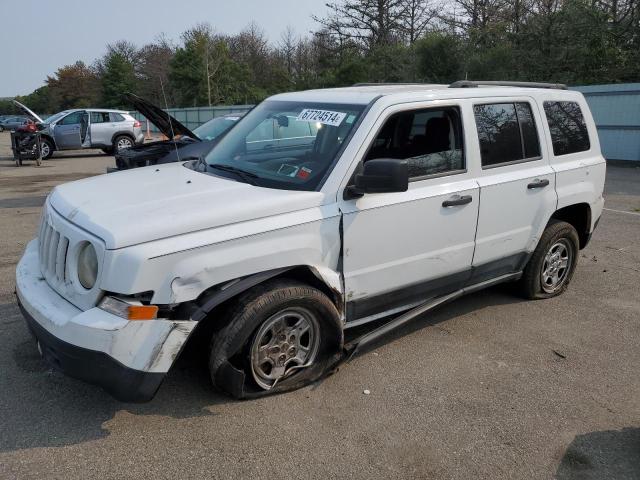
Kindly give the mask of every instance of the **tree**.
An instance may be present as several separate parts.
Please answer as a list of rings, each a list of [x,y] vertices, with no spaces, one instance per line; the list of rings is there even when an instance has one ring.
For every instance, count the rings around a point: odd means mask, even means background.
[[[52,106],[50,88],[46,85],[37,89],[29,95],[16,97],[18,98],[15,99],[22,103],[35,112],[43,115],[55,113],[58,110]]]
[[[50,95],[52,109],[56,111],[72,108],[78,108],[94,106],[97,102],[100,96],[100,81],[96,71],[90,68],[81,60],[72,65],[69,65],[59,68],[53,76],[48,76],[45,82],[48,87]]]
[[[139,52],[139,61],[136,69],[138,82],[137,89],[141,96],[158,105],[165,105],[165,97],[167,104],[174,105],[175,99],[172,90],[169,86],[169,81],[170,65],[175,52],[175,48],[171,42],[165,37],[161,35],[153,42],[142,47]]]
[[[387,45],[398,41],[403,17],[405,15],[404,0],[344,0],[326,4],[331,12],[326,18],[313,17],[317,22],[324,27],[326,34],[334,36],[342,40],[347,39],[352,40],[367,50],[372,50],[375,46]]]
[[[401,9],[402,13],[399,18],[400,28],[404,34],[409,45],[413,45],[418,39],[424,35],[437,16],[437,10],[429,1],[423,0],[403,0]]]
[[[184,46],[178,48],[170,62],[169,78],[179,104],[190,106],[228,104],[262,99],[254,78],[255,73],[251,71],[246,63],[237,62],[232,59],[228,38],[214,34],[210,26],[205,23],[183,33]]]
[[[133,63],[123,54],[118,52],[111,52],[107,57],[104,63],[104,71],[102,75],[102,102],[105,107],[118,107],[123,106],[122,93],[133,92],[136,90],[136,77]]]
[[[417,41],[414,45],[415,58],[417,75],[420,80],[430,83],[449,83],[462,78],[462,74],[463,66],[461,62],[462,58],[462,51],[464,47],[459,37],[452,34],[448,34],[439,32],[432,32]]]

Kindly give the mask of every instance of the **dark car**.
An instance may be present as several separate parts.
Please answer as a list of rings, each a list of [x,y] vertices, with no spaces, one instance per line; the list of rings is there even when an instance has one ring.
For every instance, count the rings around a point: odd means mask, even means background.
[[[9,131],[15,130],[29,123],[29,119],[27,117],[17,116],[13,116],[3,119],[5,120],[0,121],[0,131],[6,130]]]
[[[121,170],[163,163],[177,162],[189,158],[205,156],[213,147],[220,136],[228,130],[243,116],[244,112],[229,114],[212,119],[192,131],[162,109],[133,94],[125,94],[124,96],[136,109],[140,113],[156,126],[167,139],[143,144],[118,152],[115,156],[117,170]]]

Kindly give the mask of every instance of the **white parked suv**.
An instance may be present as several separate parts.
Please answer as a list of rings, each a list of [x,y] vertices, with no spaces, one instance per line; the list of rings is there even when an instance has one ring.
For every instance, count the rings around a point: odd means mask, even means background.
[[[68,374],[100,385],[121,401],[142,401],[152,398],[188,339],[208,335],[210,377],[217,388],[237,397],[252,397],[296,388],[315,380],[358,347],[414,317],[463,294],[505,281],[517,281],[527,299],[549,298],[565,291],[575,270],[579,252],[588,242],[602,212],[605,168],[593,119],[582,95],[558,85],[462,81],[449,85],[369,85],[281,94],[267,99],[238,122],[206,157],[89,178],[56,187],[46,201],[38,237],[29,243],[17,269],[17,298],[43,357]],[[313,142],[254,145],[251,141],[269,118],[282,127],[312,124]],[[343,343],[345,329],[384,317],[393,319],[348,346]]]

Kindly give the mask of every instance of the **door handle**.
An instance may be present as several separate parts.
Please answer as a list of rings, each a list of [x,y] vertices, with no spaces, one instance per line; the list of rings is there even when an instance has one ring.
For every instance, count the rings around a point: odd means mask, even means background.
[[[442,206],[446,208],[455,206],[459,206],[471,203],[472,201],[472,195],[466,195],[462,196],[458,195],[454,195],[442,203]]]
[[[527,187],[529,189],[543,188],[549,185],[549,180],[547,179],[536,179],[536,180],[528,184]]]

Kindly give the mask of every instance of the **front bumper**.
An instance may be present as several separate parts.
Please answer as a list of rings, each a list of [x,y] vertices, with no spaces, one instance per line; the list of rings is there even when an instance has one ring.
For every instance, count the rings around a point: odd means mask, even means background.
[[[118,400],[138,402],[151,400],[197,323],[192,321],[163,320],[141,321],[128,321],[97,308],[82,311],[63,298],[48,285],[41,275],[38,258],[38,241],[33,239],[28,245],[16,271],[16,292],[19,304],[30,330],[37,339],[44,358],[56,368],[73,377],[101,386]]]

